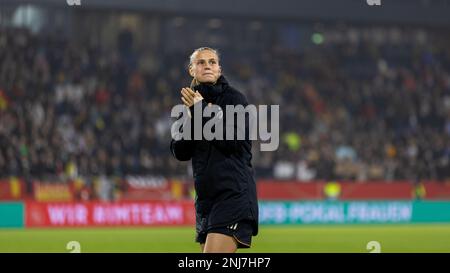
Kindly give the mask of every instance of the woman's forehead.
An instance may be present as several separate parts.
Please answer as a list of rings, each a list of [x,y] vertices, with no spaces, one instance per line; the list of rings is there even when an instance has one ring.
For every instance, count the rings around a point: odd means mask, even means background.
[[[195,57],[196,60],[203,59],[209,60],[210,59],[216,59],[217,61],[218,57],[217,54],[210,50],[202,50],[197,53]]]

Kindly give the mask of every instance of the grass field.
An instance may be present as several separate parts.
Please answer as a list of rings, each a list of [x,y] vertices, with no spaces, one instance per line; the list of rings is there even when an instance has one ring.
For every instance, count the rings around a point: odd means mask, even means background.
[[[360,253],[369,252],[366,248],[368,241],[378,241],[381,245],[381,252],[450,252],[450,224],[436,225],[432,224],[416,225],[343,225],[299,226],[261,226],[259,235],[254,237],[252,249],[246,250],[240,250],[241,253],[252,252],[352,252]],[[160,228],[98,228],[66,229],[0,229],[0,252],[71,252],[65,248],[68,241],[79,241],[82,252],[200,252],[197,244],[193,242],[194,230],[190,227],[162,227]]]

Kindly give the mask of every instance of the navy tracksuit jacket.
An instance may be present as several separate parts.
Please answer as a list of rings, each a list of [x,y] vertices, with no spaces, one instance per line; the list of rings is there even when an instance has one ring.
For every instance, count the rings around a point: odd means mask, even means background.
[[[202,136],[202,140],[172,140],[170,147],[172,153],[177,160],[186,161],[192,159],[192,164],[197,197],[195,203],[197,222],[201,219],[207,219],[207,227],[210,228],[226,226],[242,220],[248,220],[252,222],[254,236],[258,233],[258,208],[256,187],[252,165],[251,141],[249,139],[249,119],[247,115],[245,125],[234,123],[234,140],[215,140],[207,141]],[[247,106],[247,101],[244,95],[229,85],[222,75],[215,84],[201,84],[193,88],[201,93],[204,98],[201,102],[203,109],[209,103],[220,106],[223,111],[223,118],[225,119],[225,113],[226,105],[240,105]],[[245,130],[245,140],[237,140],[236,134],[238,130]],[[227,129],[227,121],[224,120],[223,128],[224,136]],[[210,118],[203,118],[203,124]],[[191,124],[193,132],[193,119],[190,119]],[[193,116],[193,105],[190,109]]]

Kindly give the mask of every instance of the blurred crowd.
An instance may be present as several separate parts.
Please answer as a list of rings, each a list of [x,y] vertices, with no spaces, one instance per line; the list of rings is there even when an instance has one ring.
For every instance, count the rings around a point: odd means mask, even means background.
[[[367,33],[370,28],[353,26],[345,29],[331,27],[314,35],[301,50],[293,49],[289,41],[276,40],[253,49],[237,50],[223,49],[222,62],[224,74],[233,86],[244,92],[250,104],[280,105],[280,148],[274,152],[259,152],[259,145],[253,145],[255,174],[257,178],[293,179],[302,181],[321,180],[450,180],[450,50],[448,30],[431,30],[378,28]],[[35,35],[25,29],[1,28],[0,33],[0,177],[16,176],[43,179],[86,176],[162,175],[168,177],[190,177],[190,163],[176,161],[169,152],[171,118],[170,109],[180,102],[179,90],[191,83],[186,66],[194,46],[178,51],[165,51],[163,47],[152,52],[135,50],[133,32],[123,31],[117,37],[117,44],[107,49],[93,46],[55,34]]]

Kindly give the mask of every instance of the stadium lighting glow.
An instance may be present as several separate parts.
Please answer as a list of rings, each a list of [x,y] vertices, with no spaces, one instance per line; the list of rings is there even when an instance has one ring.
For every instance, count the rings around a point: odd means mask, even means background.
[[[324,40],[324,38],[322,34],[320,33],[314,33],[311,38],[311,39],[314,44],[322,44]]]

